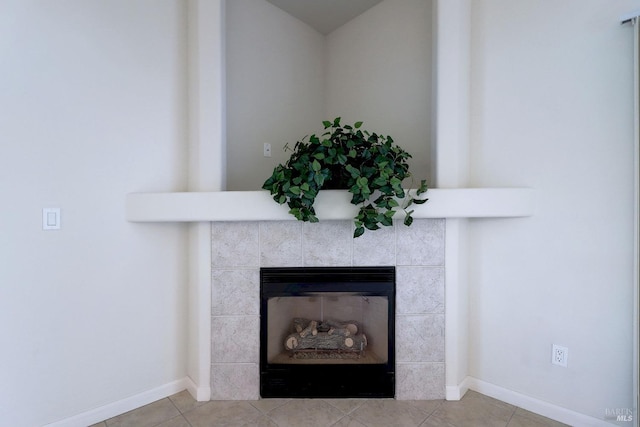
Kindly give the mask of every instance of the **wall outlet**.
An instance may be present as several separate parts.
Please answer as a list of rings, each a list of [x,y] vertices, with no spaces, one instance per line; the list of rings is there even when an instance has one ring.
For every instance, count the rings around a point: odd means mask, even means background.
[[[553,343],[552,350],[552,361],[551,359],[552,364],[564,367],[567,367],[568,357],[568,348],[554,344]]]
[[[271,144],[267,143],[264,143],[263,148],[263,153],[264,157],[271,157]]]

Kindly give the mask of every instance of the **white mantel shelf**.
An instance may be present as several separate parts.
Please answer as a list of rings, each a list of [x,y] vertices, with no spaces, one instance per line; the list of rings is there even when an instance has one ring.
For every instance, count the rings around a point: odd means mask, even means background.
[[[277,204],[267,191],[223,191],[216,192],[131,193],[126,196],[126,220],[133,222],[192,222],[295,220],[288,212],[288,206]],[[425,194],[429,200],[425,204],[412,206],[414,218],[500,218],[533,216],[535,208],[535,190],[528,188],[460,188],[456,189],[431,189]],[[315,208],[319,220],[341,220],[353,218],[357,212],[357,207],[349,203],[351,196],[346,190],[322,190],[316,199]]]

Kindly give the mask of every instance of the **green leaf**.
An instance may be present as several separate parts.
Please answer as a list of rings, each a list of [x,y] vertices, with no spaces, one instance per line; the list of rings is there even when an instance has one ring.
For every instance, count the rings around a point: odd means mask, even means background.
[[[292,208],[294,209],[290,209],[289,213],[295,217],[296,219],[301,220],[303,219],[301,212],[299,208]]]
[[[301,192],[300,187],[296,186],[292,186],[294,187],[290,187],[289,190],[290,192],[296,195],[300,195]]]
[[[320,163],[316,160],[314,160],[312,164],[312,168],[315,172],[319,172],[321,169],[322,168]]]
[[[361,127],[363,123],[362,121],[359,121],[354,123],[354,127],[357,129]]]
[[[325,154],[320,152],[321,153],[318,153],[314,154],[314,157],[319,160],[323,160],[325,158]]]
[[[340,117],[336,117],[338,118],[335,118],[333,123],[333,127],[339,127],[340,125],[341,118]]]
[[[423,204],[429,200],[427,199],[413,199],[413,203],[418,204],[418,205]]]
[[[359,227],[358,227],[354,230],[354,234],[353,237],[355,238],[359,237],[364,234],[365,230],[365,228],[361,226]]]
[[[419,188],[416,193],[418,195],[420,195],[426,192],[427,192],[428,188],[426,182],[426,180],[421,180],[421,183]]]
[[[354,178],[356,178],[360,176],[360,172],[359,169],[356,168],[351,165],[346,165],[345,168],[351,175]]]
[[[404,225],[409,226],[413,223],[413,219],[408,213],[404,220]]]
[[[332,123],[329,121],[323,121],[324,128],[326,129],[330,127],[331,127]]]

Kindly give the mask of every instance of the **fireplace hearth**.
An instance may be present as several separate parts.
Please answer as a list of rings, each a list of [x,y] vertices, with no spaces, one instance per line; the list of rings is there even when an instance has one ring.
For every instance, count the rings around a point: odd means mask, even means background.
[[[260,273],[260,396],[265,397],[395,397],[395,267],[292,267],[288,268],[261,268]]]

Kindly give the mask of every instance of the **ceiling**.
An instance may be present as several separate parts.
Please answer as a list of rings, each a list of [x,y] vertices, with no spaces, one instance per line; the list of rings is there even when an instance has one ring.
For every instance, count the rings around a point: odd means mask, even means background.
[[[266,0],[269,2],[311,26],[321,33],[326,35],[362,13],[383,0]]]

